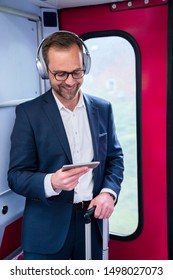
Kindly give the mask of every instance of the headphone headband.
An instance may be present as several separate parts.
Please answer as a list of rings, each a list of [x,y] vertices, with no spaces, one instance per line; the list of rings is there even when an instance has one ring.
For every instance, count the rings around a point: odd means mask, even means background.
[[[91,58],[87,47],[83,41],[78,35],[74,33],[69,31],[65,31],[61,30],[61,31],[56,32],[48,36],[42,40],[38,47],[37,52],[36,63],[39,74],[40,75],[42,79],[48,79],[48,75],[47,68],[46,64],[43,58],[42,49],[43,44],[47,38],[51,36],[56,33],[64,33],[73,35],[76,39],[77,40],[81,43],[84,49],[83,56],[83,61],[85,68],[85,74],[88,74],[90,70],[91,66]]]

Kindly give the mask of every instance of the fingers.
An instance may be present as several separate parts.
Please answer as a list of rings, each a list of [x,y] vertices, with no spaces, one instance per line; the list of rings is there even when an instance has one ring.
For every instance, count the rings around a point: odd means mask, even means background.
[[[52,173],[51,180],[52,186],[55,191],[61,190],[65,190],[68,191],[72,190],[76,187],[79,182],[79,178],[87,172],[89,171],[89,168],[87,167],[81,167],[77,168],[74,168],[66,171],[62,171],[62,169],[59,170],[53,174]]]
[[[110,218],[111,214],[112,214],[113,210],[108,207],[101,207],[97,206],[95,210],[95,215],[94,213],[95,218],[102,219],[106,219]]]
[[[113,209],[105,208],[101,208],[103,209],[96,208],[95,213],[95,218],[102,219],[106,219],[110,218],[111,215],[113,211],[111,210]]]
[[[112,215],[114,208],[114,202],[110,195],[106,193],[100,193],[99,195],[92,200],[88,208],[88,209],[94,207],[92,206],[96,206],[95,212],[94,213],[94,217],[100,219],[108,219]]]

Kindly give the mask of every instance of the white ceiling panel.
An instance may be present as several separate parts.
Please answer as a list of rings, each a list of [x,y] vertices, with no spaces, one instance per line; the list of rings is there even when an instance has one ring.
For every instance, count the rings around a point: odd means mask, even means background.
[[[109,1],[103,0],[26,0],[29,2],[36,5],[36,6],[50,8],[60,9],[64,8],[75,7],[82,6],[95,5],[107,3],[112,3],[126,1],[124,0],[107,0]]]

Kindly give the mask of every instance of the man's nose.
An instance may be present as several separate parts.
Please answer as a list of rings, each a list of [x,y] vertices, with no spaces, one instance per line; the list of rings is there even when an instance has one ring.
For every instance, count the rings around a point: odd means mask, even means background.
[[[66,80],[65,79],[65,83],[69,85],[73,85],[75,83],[75,79],[73,77],[71,73],[69,74],[68,75],[68,76]]]

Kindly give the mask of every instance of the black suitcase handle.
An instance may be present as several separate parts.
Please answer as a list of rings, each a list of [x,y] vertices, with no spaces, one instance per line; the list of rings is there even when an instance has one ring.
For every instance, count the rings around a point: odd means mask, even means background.
[[[85,224],[87,224],[91,222],[91,217],[94,213],[96,206],[93,207],[87,210],[85,214],[84,215]]]

